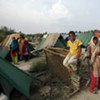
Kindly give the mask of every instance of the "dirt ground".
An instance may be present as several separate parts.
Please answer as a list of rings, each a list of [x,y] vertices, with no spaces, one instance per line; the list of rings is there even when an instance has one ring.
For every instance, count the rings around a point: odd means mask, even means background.
[[[72,97],[63,99],[63,98],[61,99],[61,97],[59,99],[56,99],[56,100],[100,100],[100,89],[97,94],[93,94],[89,92],[88,88],[81,90],[78,93],[74,94]],[[29,63],[25,63],[25,62],[20,62],[20,64],[19,64],[20,66],[18,66],[21,70],[28,71],[30,68],[29,65],[31,64],[31,61]],[[43,100],[52,100],[52,99],[43,99]],[[35,100],[40,100],[39,98]],[[34,99],[31,99],[31,100],[34,100]],[[37,94],[36,96],[38,96]],[[20,66],[21,66],[21,67]],[[28,66],[28,67],[27,66]],[[54,100],[54,99],[53,100]]]
[[[69,99],[70,100],[100,100],[100,89],[97,94],[94,94],[90,93],[88,89],[84,89],[86,90],[83,90],[79,92]]]
[[[84,89],[86,90],[82,90],[77,93],[73,96],[68,99],[67,98],[63,99],[62,97],[62,99],[60,98],[55,100],[99,100],[100,100],[100,89],[97,94],[94,94],[90,93],[88,89]],[[52,100],[52,99],[42,99],[45,100]],[[33,100],[34,100],[34,99],[33,98]],[[39,99],[38,98],[38,100],[39,100]],[[53,99],[54,100],[56,99],[54,99]]]

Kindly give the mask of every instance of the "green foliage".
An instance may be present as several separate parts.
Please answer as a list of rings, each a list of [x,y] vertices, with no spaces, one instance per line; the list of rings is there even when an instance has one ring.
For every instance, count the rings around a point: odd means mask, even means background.
[[[9,34],[13,34],[15,31],[12,29],[5,26],[1,26],[0,31],[0,33]]]
[[[12,34],[15,32],[14,30],[5,26],[1,26],[0,31],[0,42],[2,42],[7,35]]]

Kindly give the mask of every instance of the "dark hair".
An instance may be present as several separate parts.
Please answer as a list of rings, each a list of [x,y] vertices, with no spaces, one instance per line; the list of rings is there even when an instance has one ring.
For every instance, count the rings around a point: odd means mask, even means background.
[[[98,42],[98,38],[97,37],[93,37],[93,40],[97,40]]]
[[[69,34],[69,35],[72,34],[75,36],[75,32],[74,31],[70,31]]]
[[[24,39],[25,38],[21,33],[20,38]]]

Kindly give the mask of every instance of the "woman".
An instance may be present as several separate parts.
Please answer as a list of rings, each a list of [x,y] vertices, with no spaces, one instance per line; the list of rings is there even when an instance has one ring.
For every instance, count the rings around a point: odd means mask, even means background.
[[[20,48],[20,52],[21,58],[19,59],[23,60],[28,61],[29,55],[29,51],[27,45],[28,47],[28,40],[24,38],[26,37],[22,36],[21,35]]]
[[[20,38],[21,39],[20,44],[20,57],[21,55],[20,59],[23,60],[24,59],[24,55],[26,48],[26,41],[24,36],[22,34]]]
[[[98,92],[96,91],[98,87],[99,89],[100,87],[100,45],[99,41],[97,37],[93,37],[91,40],[89,48],[89,55],[91,58],[92,69],[91,80],[90,88],[90,92],[94,93]]]
[[[11,53],[12,61],[14,64],[18,64],[18,48],[17,41],[14,36],[13,38],[12,36],[12,40],[10,45],[10,49]]]

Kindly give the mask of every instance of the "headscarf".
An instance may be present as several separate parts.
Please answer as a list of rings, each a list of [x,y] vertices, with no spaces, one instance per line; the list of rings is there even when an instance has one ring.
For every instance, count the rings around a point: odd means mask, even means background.
[[[91,52],[92,53],[91,58],[91,59],[92,64],[95,60],[96,54],[98,52],[100,52],[100,42],[98,38],[98,43],[95,45],[93,41],[93,38],[95,37],[92,37],[90,42]]]

